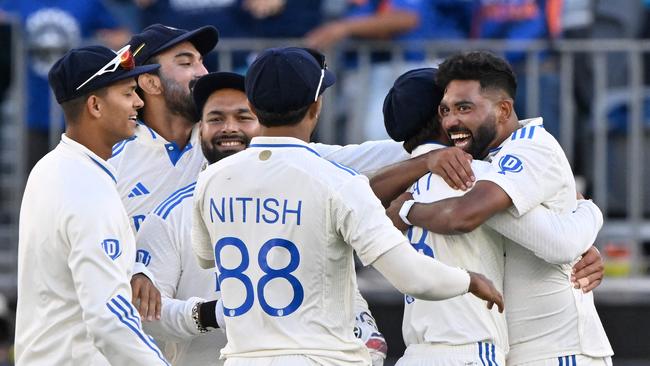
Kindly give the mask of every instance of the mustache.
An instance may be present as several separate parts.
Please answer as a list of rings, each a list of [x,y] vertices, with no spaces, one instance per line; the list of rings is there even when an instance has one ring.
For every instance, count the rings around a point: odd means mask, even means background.
[[[446,130],[447,134],[458,133],[470,133],[471,135],[471,131],[469,129],[462,127],[458,126],[454,126]]]

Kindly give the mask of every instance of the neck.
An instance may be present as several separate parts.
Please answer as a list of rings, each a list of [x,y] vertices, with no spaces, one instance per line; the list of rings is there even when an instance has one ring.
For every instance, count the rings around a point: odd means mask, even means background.
[[[260,125],[261,136],[278,137],[291,137],[299,139],[309,144],[312,131],[304,120],[296,125],[286,126],[268,127]]]
[[[143,118],[145,123],[157,133],[169,142],[174,142],[182,150],[189,141],[195,122],[168,110],[165,104],[157,101],[147,101],[147,105],[143,112]]]
[[[108,160],[112,154],[112,146],[119,141],[114,141],[104,135],[102,135],[98,129],[85,128],[80,121],[78,126],[77,124],[67,126],[65,132],[66,136],[84,146],[104,160]]]

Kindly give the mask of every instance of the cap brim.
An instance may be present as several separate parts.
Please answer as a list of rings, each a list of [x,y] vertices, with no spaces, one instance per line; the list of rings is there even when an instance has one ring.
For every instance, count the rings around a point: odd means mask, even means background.
[[[319,95],[323,93],[326,89],[335,84],[336,80],[336,76],[330,71],[326,69],[325,74],[323,80],[323,84],[320,90],[320,91]]]
[[[199,114],[201,114],[205,103],[211,94],[218,90],[225,89],[233,89],[245,92],[245,77],[236,73],[226,72],[215,72],[202,76],[196,83],[192,92],[193,98]]]
[[[167,42],[150,54],[155,55],[185,41],[188,41],[194,45],[201,55],[203,55],[213,50],[219,39],[219,34],[217,29],[212,26],[205,26],[183,34]]]

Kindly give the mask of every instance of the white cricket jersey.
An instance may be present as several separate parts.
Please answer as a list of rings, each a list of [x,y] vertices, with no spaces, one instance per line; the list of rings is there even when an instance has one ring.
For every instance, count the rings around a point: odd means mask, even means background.
[[[581,290],[573,289],[570,279],[571,273],[571,264],[550,264],[535,256],[533,252],[511,241],[507,241],[504,292],[510,342],[509,365],[549,358],[577,354],[599,357],[613,355],[612,350],[595,308],[592,293],[583,294]],[[571,168],[560,145],[543,127],[541,117],[520,122],[524,126],[516,131],[491,153],[492,172],[477,179],[488,180],[497,184],[509,195],[513,202],[510,212],[516,216],[521,216],[540,204],[558,213],[567,213],[576,209],[576,190]]]
[[[195,253],[204,266],[216,261],[223,299],[228,342],[221,357],[262,357],[293,354],[303,354],[324,365],[369,365],[370,359],[364,345],[353,335],[354,321],[353,307],[356,279],[352,254],[354,249],[365,266],[373,263],[378,257],[406,240],[392,225],[379,201],[372,192],[366,178],[345,166],[325,160],[309,145],[298,139],[286,137],[255,137],[248,149],[213,164],[200,175],[195,192],[193,243]]]
[[[145,124],[139,122],[134,136],[116,144],[113,148],[113,156],[108,160],[115,168],[119,195],[126,209],[134,233],[138,231],[147,214],[152,210],[162,201],[179,188],[196,181],[198,174],[206,162],[201,149],[198,123],[194,126],[188,143],[182,150],[173,142],[169,142]]]
[[[17,365],[168,365],[160,351],[151,338],[144,333],[138,313],[131,303],[131,288],[129,282],[135,254],[135,243],[124,208],[121,203],[115,185],[115,172],[110,165],[87,148],[63,135],[61,143],[51,152],[38,162],[30,174],[25,190],[20,215],[18,266],[18,295],[15,348]]]
[[[484,341],[498,347],[500,356],[508,352],[507,328],[505,314],[499,313],[496,307],[491,310],[487,309],[484,301],[471,294],[465,295],[442,301],[431,301],[417,300],[405,295],[405,306],[402,330],[406,346],[417,344],[433,344],[458,346],[483,343],[480,348],[482,358],[486,362],[496,357],[494,346],[485,345]],[[482,225],[470,233],[459,235],[440,235],[418,227],[411,227],[407,232],[407,236],[413,247],[422,254],[435,258],[448,265],[467,269],[484,275],[491,280],[499,291],[503,293],[504,259],[504,238],[486,225]],[[429,172],[417,181],[410,190],[417,202],[427,203],[461,195],[465,192],[450,188],[442,178]],[[427,143],[416,148],[412,153],[414,157],[445,146],[432,143]],[[474,173],[477,177],[490,166],[486,163],[474,160],[472,167]]]
[[[189,142],[182,150],[173,142],[169,142],[144,123],[139,122],[134,136],[116,144],[113,148],[113,156],[108,160],[116,168],[117,187],[135,233],[151,210],[178,189],[196,181],[199,173],[207,164],[202,152],[200,144],[199,123],[193,128]],[[365,175],[370,175],[385,166],[409,159],[401,144],[390,140],[383,140],[343,146],[312,143],[311,147],[325,158],[349,166]]]
[[[191,245],[191,237],[193,198],[195,183],[191,184],[176,191],[155,208],[142,225],[136,237],[138,261],[146,265],[155,278],[162,297],[162,313],[159,321],[145,323],[145,329],[162,344],[165,356],[173,365],[203,365],[219,363],[220,349],[226,344],[226,334],[219,329],[206,333],[200,333],[192,316],[192,309],[196,303],[219,299],[218,284],[214,269],[203,269],[199,267]]]

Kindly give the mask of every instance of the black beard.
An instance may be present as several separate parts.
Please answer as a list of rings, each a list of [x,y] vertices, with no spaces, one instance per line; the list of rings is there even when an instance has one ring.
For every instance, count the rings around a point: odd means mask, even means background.
[[[472,144],[470,145],[468,153],[470,153],[474,159],[481,160],[488,154],[489,146],[491,142],[495,140],[496,134],[496,118],[490,118],[477,129],[476,134],[472,134]]]
[[[173,113],[181,116],[194,123],[198,122],[200,118],[198,116],[194,102],[190,92],[188,92],[179,84],[175,81],[164,77],[165,76],[160,75],[163,88],[163,96],[167,105],[169,110]]]
[[[237,150],[228,150],[222,151],[218,149],[218,138],[213,138],[210,142],[206,142],[203,140],[201,140],[201,146],[203,154],[210,165],[221,160],[240,151]],[[237,137],[241,137],[243,139],[245,148],[248,148],[251,139],[243,133]]]

